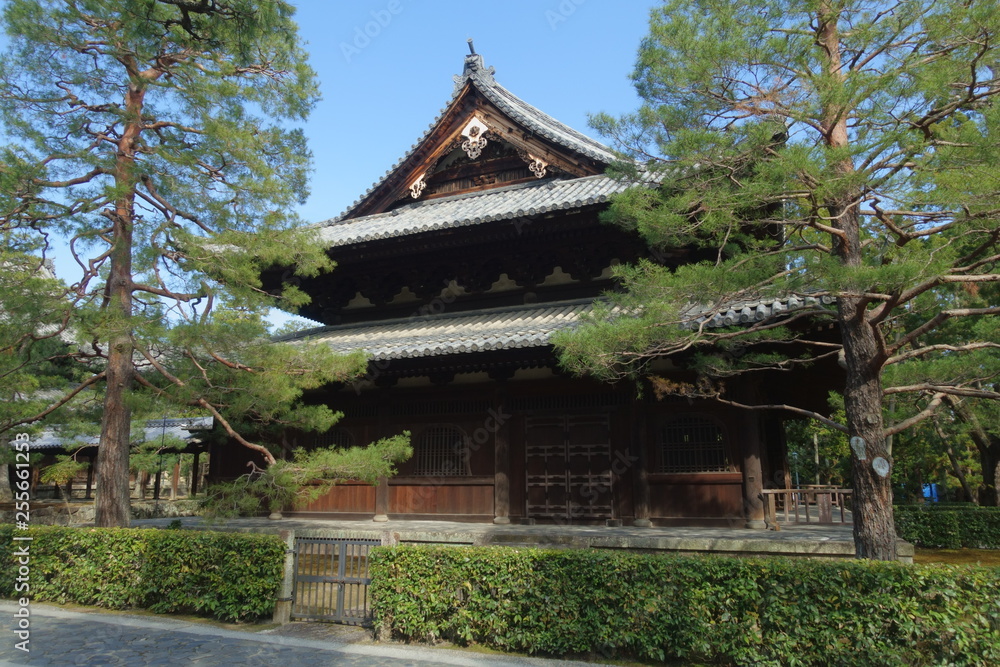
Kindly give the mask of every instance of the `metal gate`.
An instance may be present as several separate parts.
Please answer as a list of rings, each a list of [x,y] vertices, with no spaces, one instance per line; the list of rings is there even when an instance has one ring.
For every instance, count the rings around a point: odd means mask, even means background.
[[[367,623],[370,619],[368,600],[368,555],[372,546],[379,546],[381,542],[377,539],[356,539],[295,537],[294,583],[291,615],[294,620],[317,620],[356,625]]]

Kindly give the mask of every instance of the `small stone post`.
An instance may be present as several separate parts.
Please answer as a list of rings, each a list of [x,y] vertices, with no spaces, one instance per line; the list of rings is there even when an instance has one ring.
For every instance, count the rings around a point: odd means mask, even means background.
[[[278,535],[285,541],[286,546],[283,577],[276,601],[273,614],[273,622],[277,624],[285,624],[290,622],[293,597],[295,558],[295,537],[294,530],[281,530]]]

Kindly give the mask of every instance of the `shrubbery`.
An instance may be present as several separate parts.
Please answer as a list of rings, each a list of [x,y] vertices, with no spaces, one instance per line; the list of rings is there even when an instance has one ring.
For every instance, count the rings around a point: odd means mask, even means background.
[[[1000,664],[1000,570],[991,568],[905,565],[879,562],[692,557],[600,551],[553,551],[491,547],[414,547],[376,548],[371,558],[372,606],[380,631],[405,639],[432,640],[440,638],[529,653],[622,655],[657,660],[675,659],[757,665],[843,665]]]
[[[5,525],[0,527],[0,595],[7,597],[24,595],[14,590],[18,565],[12,551],[25,544],[30,544],[30,596],[34,601],[69,602],[117,609],[143,608],[156,612],[184,612],[207,616],[226,621],[251,620],[271,613],[283,571],[285,543],[276,536],[198,531],[49,527],[36,527],[16,533],[32,537],[31,542],[13,542],[13,526]]]
[[[922,547],[959,549],[970,548],[1000,549],[1000,508],[969,505],[946,505],[929,504],[916,506],[897,506],[894,511],[897,533],[900,538]]]

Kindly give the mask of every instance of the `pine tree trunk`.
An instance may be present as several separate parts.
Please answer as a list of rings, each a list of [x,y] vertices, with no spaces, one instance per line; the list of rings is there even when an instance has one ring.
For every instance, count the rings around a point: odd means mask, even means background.
[[[123,355],[117,354],[108,367],[107,380],[108,386],[105,398],[100,445],[97,458],[96,473],[95,525],[101,527],[126,527],[130,524],[129,468],[130,410],[124,401],[131,384],[131,359],[126,357],[127,369],[122,361]]]
[[[863,439],[865,452],[858,448],[852,455],[854,539],[857,557],[878,560],[896,560],[896,537],[893,518],[890,474],[879,475],[872,463],[882,458],[887,466],[892,464],[885,437],[882,409],[883,394],[881,371],[885,361],[885,343],[881,331],[868,320],[866,301],[862,297],[840,294],[838,298],[838,318],[847,370],[844,398],[849,437]],[[863,258],[858,207],[862,194],[859,190],[847,190],[831,196],[826,204],[831,226],[841,232],[833,235],[832,250],[841,263],[849,267],[861,267]],[[845,69],[842,63],[838,29],[839,11],[832,2],[820,2],[817,20],[817,41],[826,53],[828,73],[833,80],[844,83]],[[847,124],[851,111],[831,100],[824,108],[822,124],[826,146],[842,153],[851,144]],[[848,157],[834,164],[834,174],[838,180],[847,181],[854,172],[854,162]],[[838,183],[830,189],[834,192],[843,185]]]
[[[882,475],[876,469],[876,459],[883,459],[887,466],[891,465],[883,431],[882,402],[883,398],[877,336],[864,319],[864,305],[857,298],[839,297],[839,317],[846,361],[848,366],[845,390],[845,407],[850,437],[863,439],[863,447],[852,447],[853,510],[854,538],[857,557],[878,560],[896,560],[896,537],[892,507],[891,474]]]
[[[978,494],[978,503],[982,506],[1000,506],[1000,438],[985,429],[972,409],[961,400],[953,396],[947,396],[946,400],[951,407],[955,415],[970,427],[969,434],[978,450],[982,471],[983,481]]]
[[[9,468],[8,464],[0,465],[0,503],[12,502],[14,497],[9,479]],[[1,446],[8,446],[5,441]]]
[[[95,525],[103,527],[127,527],[130,521],[129,457],[131,411],[126,400],[133,382],[133,347],[128,329],[120,329],[109,343],[102,428],[97,458],[96,473],[97,493],[95,503]],[[131,318],[131,220],[128,224],[115,220],[117,247],[113,255],[109,280],[110,310],[123,319],[119,327],[126,327]]]
[[[957,457],[952,446],[950,444],[945,448],[952,468],[952,472],[959,481],[966,501],[975,504],[979,503],[977,495],[971,488],[968,482],[965,472],[962,468],[961,464]]]
[[[131,413],[127,398],[134,381],[132,330],[133,322],[132,302],[133,284],[132,270],[134,202],[137,179],[135,171],[135,151],[141,129],[142,109],[145,89],[133,71],[126,96],[126,109],[133,120],[127,122],[118,144],[115,165],[115,181],[122,194],[108,216],[112,224],[110,268],[106,289],[107,311],[112,334],[108,343],[105,397],[101,436],[96,468],[97,496],[95,503],[95,525],[106,527],[127,527],[130,522],[129,455]]]
[[[980,458],[982,469],[983,481],[978,494],[978,501],[981,506],[1000,506],[1000,438],[990,437],[991,446],[979,447]]]
[[[978,496],[979,504],[983,506],[1000,506],[1000,437],[995,436],[980,429],[979,438],[973,437],[979,451],[983,480]]]

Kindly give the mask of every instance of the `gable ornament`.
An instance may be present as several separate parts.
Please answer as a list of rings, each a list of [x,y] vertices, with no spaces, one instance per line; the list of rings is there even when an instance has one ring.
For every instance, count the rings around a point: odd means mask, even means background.
[[[528,167],[532,174],[537,178],[543,178],[547,172],[548,162],[530,153],[525,150],[519,149],[518,154],[521,159],[528,164]]]
[[[486,134],[490,128],[478,118],[474,116],[466,125],[461,134],[465,139],[462,143],[462,149],[466,153],[470,160],[476,160],[481,154],[487,143]]]
[[[543,178],[546,174],[548,163],[538,157],[528,154],[528,167],[532,174],[537,178]]]
[[[425,181],[426,171],[409,187],[410,194],[413,199],[418,199],[426,187],[426,179]]]

